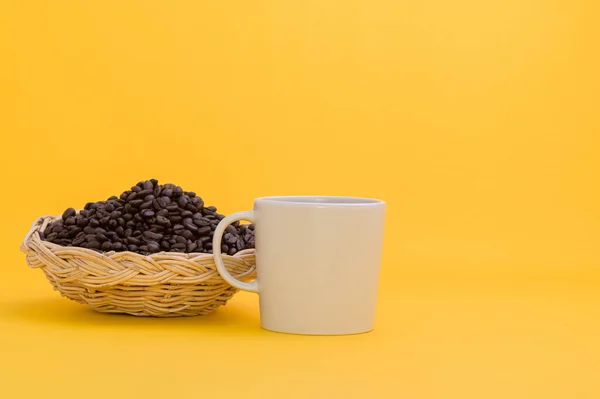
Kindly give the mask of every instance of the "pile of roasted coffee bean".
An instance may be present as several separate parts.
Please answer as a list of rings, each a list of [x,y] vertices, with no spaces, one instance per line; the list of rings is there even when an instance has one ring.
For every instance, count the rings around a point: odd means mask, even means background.
[[[171,184],[159,185],[157,180],[142,181],[118,197],[114,196],[105,201],[89,203],[78,213],[72,208],[67,209],[60,219],[50,223],[41,235],[41,239],[64,246],[72,246],[88,248],[99,252],[112,251],[129,251],[144,254],[160,252],[212,253],[212,239],[216,226],[224,216],[218,213],[216,207],[212,206],[205,207],[204,201],[193,192],[186,192],[181,187]],[[222,252],[230,255],[254,246],[254,225],[241,225],[236,221],[227,228],[222,241]]]

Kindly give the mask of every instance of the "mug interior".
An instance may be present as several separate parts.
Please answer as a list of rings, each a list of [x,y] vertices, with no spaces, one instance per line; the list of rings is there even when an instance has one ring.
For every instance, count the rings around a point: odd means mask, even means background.
[[[369,198],[338,196],[274,196],[270,197],[264,197],[256,199],[256,201],[283,203],[298,205],[340,206],[347,205],[368,205],[383,204],[385,203],[381,200]]]

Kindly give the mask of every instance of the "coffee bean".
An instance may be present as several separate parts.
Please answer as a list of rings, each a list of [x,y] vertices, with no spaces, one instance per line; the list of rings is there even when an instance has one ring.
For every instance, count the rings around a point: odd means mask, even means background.
[[[183,189],[179,186],[178,186],[174,189],[173,194],[176,198],[177,197],[181,196],[183,193]]]
[[[76,214],[76,212],[74,208],[67,208],[62,215],[62,219],[64,222],[67,218],[71,217],[74,217]]]
[[[141,240],[132,236],[128,236],[126,240],[128,244],[140,245],[141,244]]]
[[[229,249],[229,248],[226,244],[222,244],[221,246],[221,250],[223,253],[227,253]]]
[[[144,203],[143,199],[137,199],[135,200],[129,201],[128,204],[132,206],[131,207],[137,208],[143,203]],[[131,211],[130,213],[132,213]]]
[[[51,233],[45,237],[45,240],[51,242],[58,238],[58,234],[53,232],[54,233]]]
[[[236,236],[238,235],[237,229],[234,226],[230,225],[228,226],[227,226],[225,230],[226,232]]]
[[[145,198],[147,196],[152,194],[153,193],[153,189],[145,189],[137,193],[139,199],[140,198]]]
[[[193,238],[194,238],[194,234],[190,231],[189,230],[185,230],[180,233],[181,235],[182,236],[189,240]]]
[[[167,205],[166,208],[169,212],[173,212],[178,211],[179,208],[177,204],[172,203],[172,204]]]
[[[170,245],[168,241],[162,241],[161,244],[161,249],[163,249],[165,251],[169,251],[170,247]]]
[[[202,218],[195,218],[194,217],[193,222],[196,226],[201,227],[210,226],[210,222],[208,219]]]
[[[122,227],[126,225],[126,222],[124,218],[118,218],[117,221],[119,226]]]
[[[90,226],[86,226],[83,230],[86,234],[95,234],[95,228],[94,228]]]
[[[182,217],[178,215],[171,215],[170,214],[169,219],[172,222],[170,223],[176,224],[180,223],[182,221]]]
[[[187,247],[187,245],[183,243],[176,243],[170,246],[172,247],[170,248],[174,249],[178,249],[185,250]]]
[[[80,237],[74,239],[71,244],[74,246],[80,246],[85,242],[85,238],[84,236],[80,236]]]
[[[77,226],[82,227],[84,227],[88,225],[89,221],[89,219],[82,217],[77,219]]]
[[[157,223],[161,224],[162,225],[168,225],[170,224],[170,220],[163,216],[159,215],[156,218]]]
[[[143,252],[148,252],[148,248],[147,245],[141,245],[139,248],[140,251]]]
[[[155,214],[153,210],[149,209],[145,209],[142,213],[142,216],[146,218],[150,218],[154,216]]]
[[[108,241],[109,241],[106,235],[101,233],[97,234],[96,235],[96,241],[103,243],[103,242]]]
[[[156,242],[152,241],[147,243],[148,252],[155,253],[160,251],[160,245]]]
[[[111,244],[111,249],[115,251],[120,251],[124,249],[124,245],[120,242],[115,242]]]
[[[173,226],[173,230],[175,231],[179,231],[184,230],[184,226],[180,224],[177,224]]]
[[[200,235],[206,235],[206,234],[210,233],[211,229],[209,226],[204,226],[199,228],[198,227],[197,233]]]
[[[107,241],[106,241],[102,243],[100,248],[104,251],[108,251],[112,249],[112,245],[111,242]]]
[[[237,237],[230,233],[226,233],[223,237],[223,240],[228,244],[234,244],[238,241]]]
[[[228,256],[229,255],[234,255],[236,252],[237,254],[237,252],[236,248],[232,247],[227,251]]]
[[[152,207],[152,201],[145,201],[147,202],[143,202],[139,207],[141,209],[148,209]]]
[[[106,216],[100,219],[100,224],[104,226],[106,226],[108,223],[110,219],[110,216]]]
[[[158,241],[162,239],[163,237],[163,235],[162,234],[154,233],[150,231],[145,231],[143,234],[145,237],[150,239],[153,241]]]
[[[143,188],[146,190],[152,190],[154,187],[154,185],[152,181],[148,180],[148,181],[143,182]]]
[[[112,229],[116,228],[118,226],[118,222],[116,220],[112,219],[108,221],[108,227]]]
[[[128,244],[128,250],[132,252],[139,252],[139,248],[138,246],[134,244],[130,244],[129,246]]]
[[[172,197],[173,195],[173,191],[169,188],[165,189],[163,189],[162,193],[163,197]]]
[[[115,209],[114,205],[110,203],[108,204],[107,204],[105,208],[106,212],[108,212],[109,213],[114,211]]]
[[[98,241],[91,241],[86,244],[86,248],[93,249],[99,249],[101,245]]]
[[[83,230],[79,227],[75,226],[72,227],[74,228],[69,229],[68,234],[69,232],[69,237],[75,237]]]
[[[195,252],[193,251],[197,248],[197,244],[193,242],[187,245],[187,251],[188,253]]]

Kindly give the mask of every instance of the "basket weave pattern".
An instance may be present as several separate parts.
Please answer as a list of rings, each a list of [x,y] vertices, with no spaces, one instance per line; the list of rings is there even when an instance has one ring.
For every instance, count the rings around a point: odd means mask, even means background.
[[[224,281],[217,271],[212,254],[190,254],[167,252],[145,255],[129,252],[113,252],[99,253],[89,249],[77,247],[66,247],[41,240],[39,233],[58,217],[44,216],[37,219],[24,239],[21,249],[26,255],[28,265],[33,268],[41,268],[50,282],[62,295],[80,303],[89,305],[99,312],[124,313],[139,316],[167,317],[205,315],[225,304],[238,290]],[[241,251],[232,256],[223,255],[223,261],[231,274],[242,281],[249,281],[256,277],[254,249]]]

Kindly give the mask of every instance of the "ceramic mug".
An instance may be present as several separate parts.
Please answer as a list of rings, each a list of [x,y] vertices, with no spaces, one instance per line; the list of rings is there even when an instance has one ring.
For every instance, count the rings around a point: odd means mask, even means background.
[[[234,287],[259,294],[261,326],[268,330],[287,333],[322,335],[352,334],[372,331],[374,324],[380,269],[386,204],[382,200],[349,197],[303,196],[280,196],[255,199],[253,211],[236,213],[226,217],[220,222],[214,233],[213,246],[214,259],[221,277]],[[242,282],[233,278],[224,265],[221,253],[221,239],[227,226],[238,220],[246,220],[255,223],[255,236],[257,279],[252,282]]]

